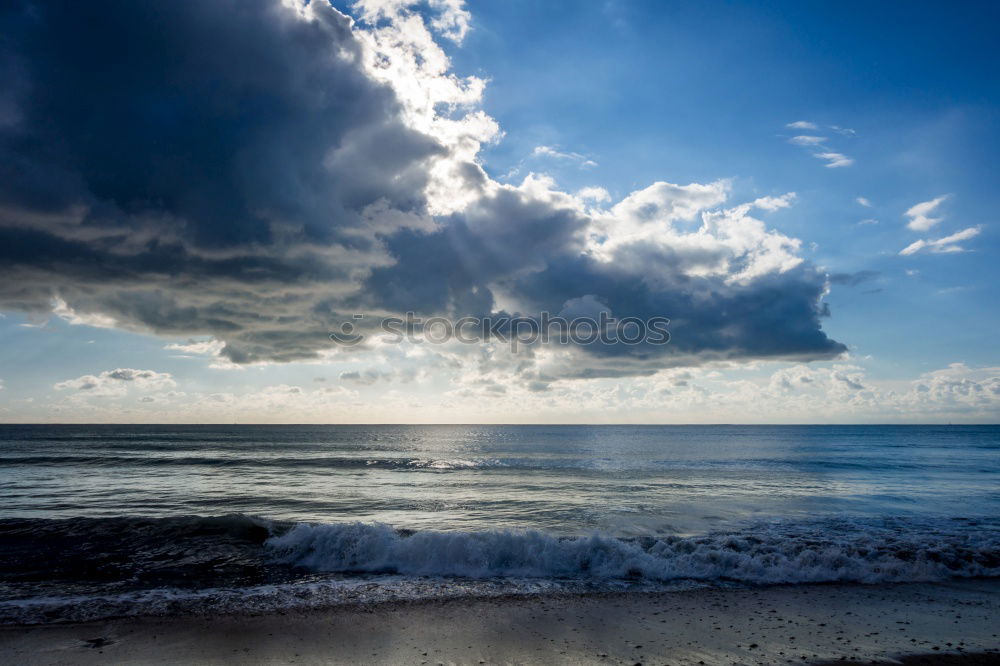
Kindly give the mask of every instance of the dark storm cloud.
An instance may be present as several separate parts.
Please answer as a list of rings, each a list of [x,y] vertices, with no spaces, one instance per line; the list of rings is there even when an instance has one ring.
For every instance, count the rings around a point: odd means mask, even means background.
[[[721,230],[715,242],[698,245],[643,240],[620,245],[607,257],[597,258],[586,242],[590,219],[564,201],[548,199],[519,190],[502,189],[495,195],[486,197],[436,232],[403,232],[391,238],[388,245],[396,263],[374,270],[365,290],[398,309],[407,307],[423,314],[451,312],[457,315],[485,316],[500,292],[499,302],[516,304],[514,314],[533,317],[544,311],[569,318],[582,315],[596,318],[601,309],[618,319],[669,317],[670,344],[592,344],[580,346],[571,363],[537,369],[536,379],[543,383],[562,378],[614,377],[651,374],[663,367],[718,361],[757,359],[801,361],[833,358],[847,351],[844,345],[825,336],[820,321],[830,313],[823,301],[827,276],[805,261],[784,270],[763,271],[748,279],[733,279],[751,268],[769,242],[782,238],[741,217],[746,211],[730,210],[735,230],[751,227],[759,237],[745,249],[727,239]],[[666,218],[674,217],[673,207],[686,212],[683,189],[652,186],[649,191],[665,193]],[[612,227],[629,224],[623,213],[612,210]],[[726,271],[695,270],[721,261],[727,263]],[[682,213],[685,218],[694,217],[694,211]],[[705,196],[697,188],[693,197]]]
[[[417,207],[424,176],[418,161],[436,150],[432,141],[401,126],[392,91],[374,84],[358,67],[359,48],[346,18],[330,10],[316,12],[318,20],[306,22],[272,2],[260,0],[181,2],[48,2],[11,9],[5,17],[5,43],[23,83],[15,102],[18,120],[3,131],[3,205],[56,212],[76,203],[91,206],[86,223],[131,229],[135,216],[169,214],[188,242],[205,247],[275,241],[273,225],[288,224],[305,239],[325,240],[341,236],[360,208],[383,197],[396,207]]]
[[[235,360],[308,357],[327,342],[323,299],[335,296],[338,283],[349,284],[352,271],[366,272],[381,254],[362,211],[376,202],[395,211],[422,212],[427,158],[442,151],[436,141],[405,126],[393,90],[368,78],[359,61],[361,47],[348,19],[323,3],[314,3],[310,21],[274,2],[264,0],[125,2],[13,2],[0,15],[4,37],[0,58],[5,84],[0,110],[0,253],[3,262],[0,307],[46,312],[57,295],[77,310],[106,313],[122,325],[168,333],[212,333],[230,342],[225,353]]]
[[[411,310],[423,314],[450,312],[460,315],[486,316],[495,304],[490,284],[507,279],[527,269],[543,270],[552,256],[581,250],[580,233],[588,221],[574,209],[557,207],[518,190],[501,189],[484,196],[460,215],[454,215],[436,234],[408,229],[388,238],[387,247],[397,263],[374,271],[367,283],[367,292],[376,296],[379,302],[399,311]]]
[[[486,315],[502,303],[526,315],[561,312],[569,304],[603,304],[617,317],[671,317],[672,344],[665,346],[587,346],[572,365],[537,370],[532,380],[539,388],[556,378],[648,374],[665,365],[742,358],[816,359],[833,357],[846,349],[820,330],[826,277],[807,264],[763,270],[739,278],[775,239],[755,230],[758,249],[740,249],[740,239],[715,239],[707,226],[704,246],[639,241],[619,246],[610,258],[593,256],[594,218],[570,197],[542,185],[514,188],[491,183],[477,163],[452,163],[453,183],[473,202],[459,212],[431,221],[426,196],[431,163],[449,152],[443,141],[410,128],[394,89],[371,78],[361,62],[363,45],[350,19],[317,0],[300,13],[273,0],[179,0],[76,2],[14,0],[0,10],[0,236],[0,308],[43,314],[57,306],[71,317],[171,336],[211,335],[226,343],[221,354],[233,363],[304,360],[332,347],[327,333],[352,312],[416,312],[426,315]],[[635,195],[617,214],[634,226],[653,225],[665,214],[691,224],[699,211],[722,202],[724,187],[657,184]],[[728,272],[701,270],[724,260]]]
[[[669,345],[591,345],[583,349],[596,354],[629,356],[645,359],[665,355],[702,356],[719,360],[734,358],[766,358],[795,360],[832,357],[846,350],[844,346],[829,339],[820,328],[820,318],[827,313],[819,301],[824,288],[822,275],[807,265],[785,273],[761,276],[748,284],[729,284],[718,278],[677,276],[676,282],[669,287],[651,287],[641,274],[623,274],[584,257],[575,257],[552,265],[540,274],[533,274],[517,282],[519,293],[529,297],[539,310],[558,308],[573,296],[583,293],[596,295],[617,318],[669,316],[671,337]]]

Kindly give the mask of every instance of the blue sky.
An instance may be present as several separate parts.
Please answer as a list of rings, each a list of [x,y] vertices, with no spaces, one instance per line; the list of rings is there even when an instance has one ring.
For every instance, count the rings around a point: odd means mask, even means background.
[[[1000,151],[997,68],[1000,58],[990,32],[998,11],[987,3],[945,11],[937,3],[911,3],[903,14],[898,6],[863,3],[581,3],[573,14],[548,3],[516,2],[472,5],[477,29],[453,56],[457,66],[492,78],[483,104],[508,132],[503,142],[485,153],[499,175],[541,143],[591,156],[600,166],[586,170],[547,165],[569,188],[599,183],[620,196],[655,178],[679,183],[729,177],[747,197],[795,191],[797,206],[768,219],[776,228],[818,245],[812,257],[834,272],[879,271],[882,275],[859,288],[836,289],[829,298],[834,315],[823,327],[870,355],[893,358],[884,371],[904,373],[960,359],[983,365],[996,362],[994,334],[1000,321],[1000,292],[995,269],[997,190],[996,156]],[[902,214],[914,204],[947,193],[940,233],[983,224],[982,233],[965,254],[901,257],[896,253],[915,239]],[[827,169],[787,140],[799,134],[829,136],[829,145],[856,160],[850,167]],[[817,125],[816,131],[797,131],[783,125],[803,118]],[[854,129],[857,136],[839,135],[830,125]],[[859,195],[871,201],[871,208],[857,204]]]
[[[453,55],[457,68],[491,77],[483,105],[508,133],[502,143],[486,152],[488,165],[500,176],[538,145],[551,145],[590,156],[599,166],[584,170],[558,164],[545,164],[569,189],[599,183],[620,197],[652,180],[683,182],[733,178],[738,191],[749,197],[793,191],[799,195],[795,207],[768,218],[777,229],[818,245],[812,257],[834,272],[880,271],[880,277],[858,289],[836,289],[829,299],[835,316],[823,326],[871,355],[892,356],[909,371],[953,359],[957,350],[966,361],[984,365],[996,361],[993,331],[997,330],[1000,296],[995,266],[997,193],[996,155],[1000,152],[997,69],[1000,59],[990,34],[998,11],[986,3],[944,12],[938,3],[908,3],[905,15],[892,5],[800,3],[581,3],[572,14],[548,3],[516,2],[471,5],[477,28]],[[948,193],[939,234],[983,224],[982,233],[963,254],[898,258],[896,254],[917,237],[905,228],[904,212],[914,204]],[[831,147],[855,159],[850,167],[829,169],[787,140],[799,134],[827,136]],[[806,119],[819,126],[815,131],[792,130],[785,123]],[[839,135],[830,125],[854,129],[858,136]],[[857,204],[859,195],[872,202],[871,208]],[[857,225],[872,218],[879,224]]]
[[[334,14],[323,37],[386,58],[396,66],[382,72],[369,63],[342,76],[359,78],[317,116],[280,114],[311,87],[264,90],[231,112],[196,96],[174,99],[169,88],[136,90],[124,70],[117,81],[95,78],[95,99],[157,98],[189,137],[211,128],[241,128],[216,153],[248,154],[268,132],[300,150],[268,148],[262,165],[233,171],[265,193],[253,205],[274,210],[268,232],[219,220],[246,208],[220,186],[175,175],[136,184],[81,146],[63,162],[86,187],[66,190],[60,215],[88,206],[84,221],[46,222],[24,189],[6,193],[0,226],[90,246],[75,258],[54,261],[20,236],[0,302],[0,420],[214,421],[771,422],[996,421],[1000,408],[997,224],[998,84],[997,9],[987,3],[958,5],[841,3],[487,2],[417,4],[371,1],[333,5],[358,21],[347,29]],[[643,248],[658,247],[660,260],[628,267],[630,280],[650,280],[679,244],[700,242],[696,229],[710,213],[781,196],[782,205],[757,205],[749,214],[764,225],[756,242],[798,240],[783,265],[744,279],[731,272],[704,287],[731,304],[757,302],[761,280],[779,280],[774,299],[805,292],[819,315],[760,322],[754,337],[721,351],[691,342],[682,357],[628,358],[621,373],[591,355],[589,374],[570,372],[582,358],[507,355],[504,350],[421,346],[327,351],[321,330],[303,343],[301,327],[262,329],[217,312],[256,277],[186,260],[175,265],[152,250],[174,243],[204,263],[235,255],[283,276],[254,291],[266,320],[270,302],[289,308],[302,284],[303,251],[358,252],[308,276],[318,296],[281,322],[327,307],[335,311],[328,328],[350,311],[392,312],[411,307],[435,313],[433,295],[447,282],[449,316],[595,298],[618,314],[659,314],[633,303],[677,303],[684,279],[704,277],[693,264],[673,286],[630,299],[619,276],[613,262],[634,261]],[[199,61],[199,42],[183,32],[203,25],[231,32],[233,47],[206,66],[215,82],[242,81],[239,32],[260,31],[277,64],[294,57],[310,64],[312,41],[253,21],[229,23],[224,10],[167,22]],[[30,84],[3,99],[5,141],[15,160],[42,160],[17,141],[44,113],[67,112],[65,134],[108,131],[57,94],[66,84],[33,64],[11,81],[45,81],[53,93],[44,108]],[[333,192],[315,185],[301,156],[315,136],[358,136],[344,118],[380,118],[400,112],[399,128],[355,149]],[[664,223],[682,236],[633,230],[623,203],[656,183],[719,184],[712,202]],[[517,227],[508,258],[524,254],[524,266],[511,272],[414,273],[422,260],[446,262],[456,249],[438,237],[505,245],[507,223]],[[342,213],[311,202],[330,199],[384,203],[380,231],[363,242],[338,221],[330,232],[323,217]],[[120,137],[126,152],[148,130],[156,161],[139,154],[121,161],[152,169],[191,153],[161,148],[168,127],[150,122]],[[55,23],[26,31],[9,62],[36,52],[66,58],[45,40],[60,29]],[[625,233],[614,251],[567,240],[582,228]],[[764,353],[768,327],[804,355]],[[556,252],[541,230],[554,216],[568,220]],[[486,188],[475,191],[457,175],[462,164],[482,173]],[[228,161],[204,170],[213,183],[227,183]],[[603,257],[600,269],[574,264],[574,252]],[[405,111],[388,110],[382,85],[393,91]],[[152,57],[134,66],[140,75],[165,66]],[[103,278],[77,272],[87,260],[107,271]],[[423,135],[433,138],[439,152],[419,153]],[[292,242],[281,235],[289,225],[306,230]],[[97,45],[76,44],[98,63]],[[412,180],[419,203],[399,189]],[[86,228],[112,229],[94,242]],[[602,188],[607,194],[588,199],[584,188]],[[190,202],[219,195],[209,208]],[[46,193],[67,183],[52,176]],[[357,104],[342,114],[337,99]],[[333,270],[353,266],[349,280]],[[713,321],[710,310],[689,321]],[[588,285],[579,294],[561,284]],[[805,330],[813,343],[792,339]]]

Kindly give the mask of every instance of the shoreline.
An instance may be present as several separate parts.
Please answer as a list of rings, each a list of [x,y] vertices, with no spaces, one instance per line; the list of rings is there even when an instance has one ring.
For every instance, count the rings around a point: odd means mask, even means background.
[[[1000,579],[975,579],[938,583],[789,585],[739,589],[706,588],[682,591],[434,600],[248,615],[127,618],[77,624],[0,626],[0,662],[32,664],[176,663],[305,664],[334,663],[422,663],[707,664],[830,663],[848,661],[898,663],[892,660],[908,655],[909,663],[1000,664]]]

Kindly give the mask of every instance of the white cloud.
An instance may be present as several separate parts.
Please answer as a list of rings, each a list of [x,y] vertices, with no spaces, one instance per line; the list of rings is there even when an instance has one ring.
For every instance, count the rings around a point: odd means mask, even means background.
[[[178,421],[335,422],[444,422],[456,415],[481,422],[506,422],[514,412],[524,419],[545,422],[590,421],[625,422],[816,422],[817,418],[829,422],[923,422],[944,420],[994,422],[1000,413],[1000,367],[971,367],[958,362],[913,378],[882,381],[870,377],[858,360],[827,363],[721,363],[695,368],[668,368],[639,377],[560,378],[546,375],[562,362],[573,363],[572,349],[540,349],[537,354],[510,353],[503,345],[474,346],[457,344],[429,349],[427,345],[403,344],[384,350],[393,356],[389,366],[341,371],[341,381],[354,384],[357,391],[336,385],[308,389],[290,383],[208,394],[179,392],[107,393],[102,400],[82,400],[95,389],[83,390],[73,399],[58,404],[60,416],[94,421],[120,421],[126,412],[139,420],[160,421],[166,416]],[[440,371],[428,382],[408,388],[395,380],[402,360],[411,356],[417,366],[437,365]],[[379,401],[366,400],[360,393],[378,390]]]
[[[430,21],[431,27],[441,35],[460,44],[470,29],[471,16],[464,6],[464,0],[428,0],[429,8],[437,14]],[[353,6],[363,19],[373,24],[383,20],[399,23],[405,22],[412,17],[412,7],[418,4],[415,0],[354,0]]]
[[[831,422],[898,422],[954,419],[959,420],[994,421],[1000,408],[1000,367],[972,368],[958,362],[908,381],[879,382],[868,377],[865,368],[854,363],[796,364],[761,373],[762,368],[719,366],[715,368],[675,368],[625,382],[614,380],[575,380],[573,384],[558,382],[535,388],[519,382],[518,367],[494,362],[485,377],[471,372],[457,380],[460,388],[449,394],[452,409],[490,410],[497,420],[514,405],[529,403],[542,414],[570,415],[592,421],[635,422],[645,417],[654,421],[716,422],[722,421],[769,422],[816,422],[817,414]]]
[[[67,305],[66,301],[59,297],[52,298],[52,313],[72,325],[82,325],[100,328],[114,328],[117,322],[111,317],[97,313],[93,313],[79,314]]]
[[[581,199],[597,202],[606,202],[611,200],[611,197],[609,193],[605,188],[597,186],[593,186],[589,187],[585,187],[577,191],[576,196]]]
[[[508,181],[521,174],[527,161],[548,160],[567,163],[574,163],[579,169],[586,169],[598,166],[597,162],[585,155],[580,153],[562,150],[554,146],[546,145],[537,145],[526,158],[520,161],[501,176],[501,180]],[[587,187],[580,190],[579,198],[588,198],[586,194],[599,194],[600,190],[605,190],[599,187]],[[530,171],[528,177],[541,178]]]
[[[725,201],[731,188],[728,180],[721,180],[710,184],[692,184],[684,186],[661,182],[631,194],[612,208],[606,216],[595,218],[591,238],[601,239],[591,244],[589,253],[601,261],[616,265],[620,271],[641,269],[647,282],[669,284],[674,282],[678,271],[689,277],[722,277],[728,283],[738,283],[770,273],[782,274],[803,262],[797,254],[802,242],[766,228],[765,224],[748,214],[761,200],[721,210],[708,210]],[[761,207],[772,206],[772,210],[789,204],[794,194],[790,192],[783,197],[766,198]],[[674,223],[695,220],[698,216],[701,220],[700,227],[688,229]]]
[[[760,403],[772,402],[771,409],[785,402],[785,408],[806,413],[825,402],[829,409],[848,415],[851,411],[888,415],[905,415],[916,416],[927,414],[995,413],[1000,406],[1000,367],[971,368],[961,363],[952,363],[946,368],[926,373],[906,385],[902,391],[866,379],[864,368],[852,365],[835,365],[829,368],[797,366],[775,372],[770,379],[770,396],[759,396]],[[785,396],[775,401],[777,396]]]
[[[693,183],[688,185],[678,185],[661,181],[632,193],[614,206],[611,212],[615,219],[613,231],[629,234],[644,226],[648,223],[682,221],[691,221],[703,210],[716,206],[726,201],[732,184],[727,180],[719,180],[706,184]]]
[[[926,249],[934,253],[952,253],[965,251],[958,243],[962,241],[970,239],[978,235],[981,231],[981,227],[979,226],[965,229],[945,237],[933,240],[917,240],[899,252],[900,255],[912,255],[922,250]]]
[[[996,408],[1000,402],[1000,367],[971,368],[963,363],[952,363],[946,368],[923,374],[920,378],[912,383],[912,387],[906,398],[916,406],[927,406],[933,409],[940,409],[945,406],[990,407]]]
[[[784,208],[788,208],[793,204],[797,197],[796,192],[790,192],[779,196],[767,196],[759,198],[752,202],[752,206],[758,208],[769,211],[773,211]]]
[[[789,143],[800,146],[806,149],[813,149],[823,151],[810,153],[815,157],[827,161],[826,168],[832,168],[846,167],[853,164],[854,160],[842,153],[831,150],[825,145],[828,139],[824,136],[808,134],[799,134],[788,139]],[[790,128],[814,130],[818,129],[815,124],[807,121],[799,121],[786,125]],[[829,127],[838,133],[845,134],[845,130],[836,126]]]
[[[807,135],[799,135],[789,139],[789,142],[796,145],[805,146],[813,146],[821,144],[827,140],[826,137]]]
[[[431,21],[432,27],[446,37],[457,43],[461,43],[470,29],[471,15],[464,7],[464,0],[429,0],[429,5],[441,13]]]
[[[867,207],[872,207],[871,201],[865,197],[860,197],[860,196],[856,198],[856,202],[862,206]]]
[[[483,144],[497,141],[502,135],[499,125],[482,110],[474,108],[482,99],[486,81],[476,76],[459,77],[450,71],[451,63],[420,14],[411,10],[417,3],[412,0],[361,0],[353,6],[370,28],[352,32],[365,46],[363,66],[368,75],[392,88],[402,105],[405,120],[409,126],[436,139],[446,149],[428,163],[429,183],[424,194],[428,200],[428,212],[433,215],[447,215],[463,209],[481,194],[475,184],[483,182],[485,176],[477,162],[477,156]],[[431,27],[452,39],[461,40],[468,28],[468,15],[460,0],[432,0],[429,5],[440,14],[429,22]]]
[[[833,131],[838,133],[844,136],[853,137],[857,136],[857,133],[854,129],[842,127],[836,125],[832,125],[828,127]]]
[[[143,370],[128,368],[118,368],[102,372],[98,375],[86,375],[56,383],[53,388],[57,390],[75,390],[98,396],[120,395],[125,394],[130,387],[142,391],[153,391],[174,388],[176,384],[170,373],[162,373],[151,370]]]
[[[165,346],[164,350],[177,351],[187,354],[214,356],[219,356],[225,345],[223,341],[211,338],[206,340],[200,341],[190,340],[186,343],[172,343]]]
[[[535,147],[532,153],[532,157],[545,157],[559,160],[563,160],[577,162],[581,168],[586,168],[598,166],[596,162],[579,153],[573,152],[564,152],[550,146],[542,145]]]
[[[875,225],[879,224],[879,220],[874,218],[867,218],[862,220],[857,223],[858,226],[864,226]]]
[[[836,168],[849,166],[855,163],[853,159],[839,152],[823,152],[821,153],[815,153],[814,156],[819,159],[827,160],[828,162],[825,166],[828,168]]]
[[[929,201],[922,202],[914,205],[905,212],[904,216],[910,219],[906,226],[913,231],[927,231],[942,221],[943,217],[930,217],[931,214],[935,212],[941,203],[948,199],[952,195],[946,194],[937,197]]]

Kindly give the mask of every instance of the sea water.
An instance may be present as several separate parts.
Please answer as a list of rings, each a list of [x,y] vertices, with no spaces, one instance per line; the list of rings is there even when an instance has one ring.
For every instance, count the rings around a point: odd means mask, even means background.
[[[1000,575],[1000,426],[0,426],[0,622],[37,622],[92,619],[119,615],[268,610],[421,598],[814,582],[883,583]]]

